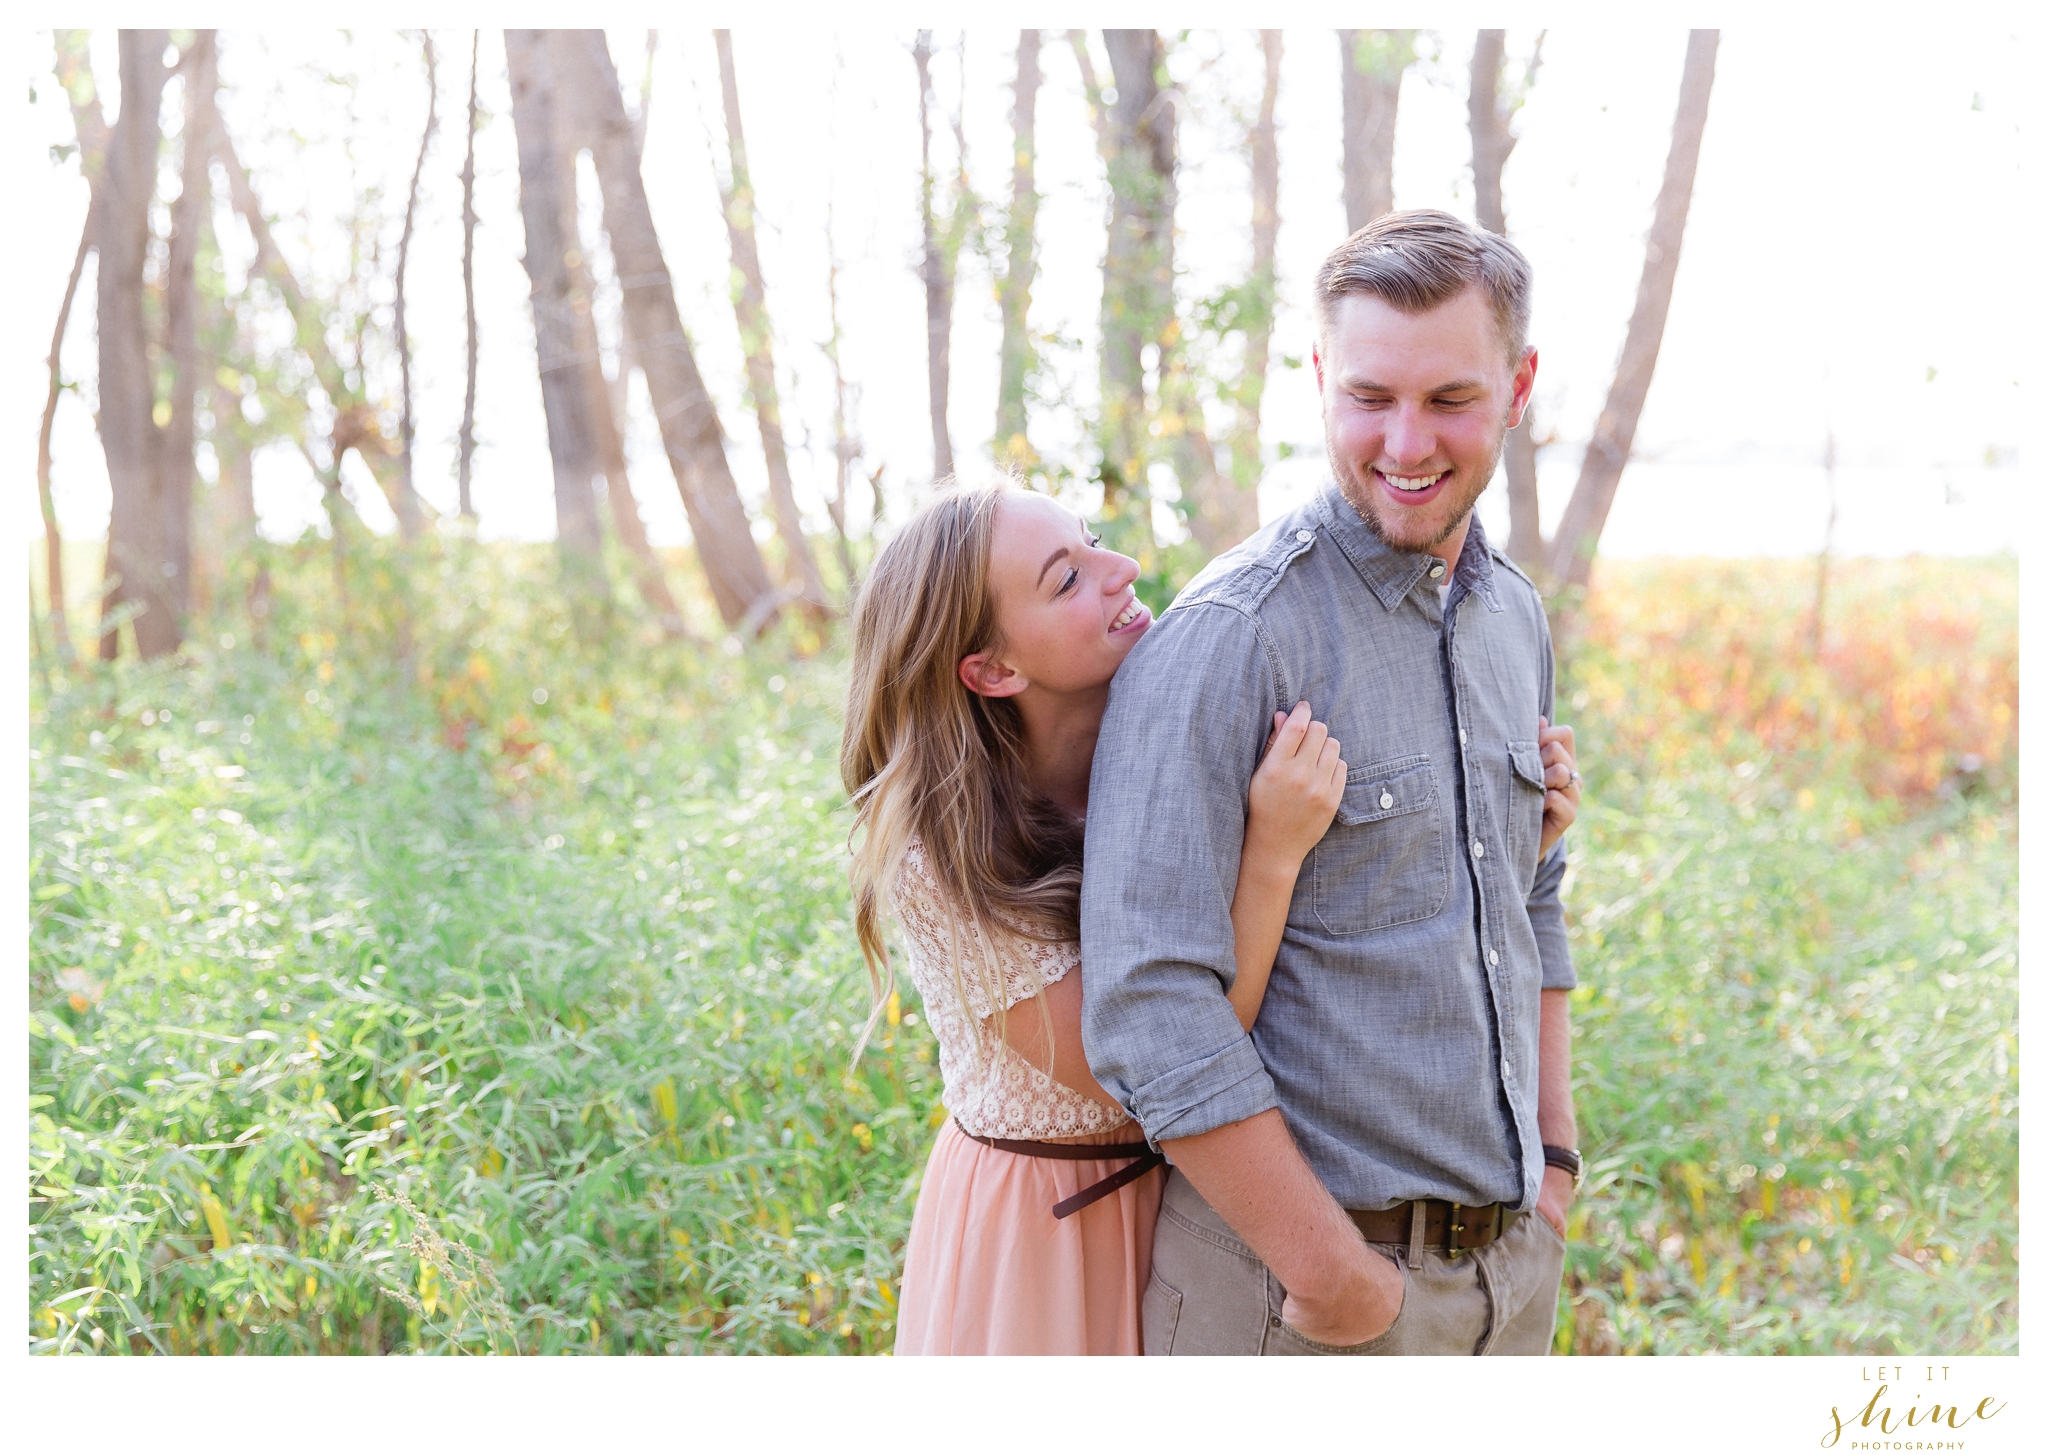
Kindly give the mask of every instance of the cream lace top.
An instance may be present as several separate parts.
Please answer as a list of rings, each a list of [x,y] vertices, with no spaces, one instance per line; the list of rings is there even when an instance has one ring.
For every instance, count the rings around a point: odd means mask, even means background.
[[[921,841],[912,840],[892,897],[907,942],[910,973],[938,1043],[945,1106],[968,1132],[987,1137],[1032,1141],[1107,1132],[1131,1120],[1128,1115],[1053,1080],[1002,1043],[982,1021],[995,1013],[976,965],[982,941],[972,924],[962,924],[957,936],[961,952],[971,957],[957,978],[942,891],[928,869]],[[1076,942],[1048,943],[1002,933],[994,952],[1006,1008],[1028,1000],[1079,967],[1080,950]],[[1015,1035],[1035,1034],[1039,1017],[1028,1012],[1017,1018]]]

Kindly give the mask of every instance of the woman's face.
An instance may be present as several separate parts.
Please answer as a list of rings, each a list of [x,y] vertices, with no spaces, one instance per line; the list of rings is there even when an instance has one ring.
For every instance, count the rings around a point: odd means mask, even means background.
[[[1045,496],[1018,491],[1001,497],[992,528],[990,575],[992,596],[1004,644],[1000,654],[978,653],[962,661],[961,673],[971,690],[1006,697],[1034,687],[1054,693],[1084,692],[1105,685],[1153,620],[1132,589],[1139,565],[1129,557],[1102,548],[1074,514]]]

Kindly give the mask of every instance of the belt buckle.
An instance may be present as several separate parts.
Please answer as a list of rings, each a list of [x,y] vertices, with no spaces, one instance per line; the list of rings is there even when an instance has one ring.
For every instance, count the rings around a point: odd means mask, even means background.
[[[1466,1229],[1461,1218],[1462,1206],[1454,1201],[1451,1205],[1446,1231],[1445,1254],[1447,1261],[1455,1262],[1463,1250],[1458,1236]]]

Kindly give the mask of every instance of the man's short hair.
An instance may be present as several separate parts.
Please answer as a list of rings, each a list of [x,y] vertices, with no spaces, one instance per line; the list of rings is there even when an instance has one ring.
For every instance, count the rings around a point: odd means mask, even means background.
[[[1434,309],[1475,284],[1485,291],[1511,365],[1519,365],[1527,343],[1532,273],[1524,254],[1504,238],[1472,226],[1450,214],[1431,208],[1385,213],[1350,236],[1327,256],[1316,277],[1314,307],[1318,336],[1324,335],[1338,299],[1349,294],[1368,294],[1409,315]]]

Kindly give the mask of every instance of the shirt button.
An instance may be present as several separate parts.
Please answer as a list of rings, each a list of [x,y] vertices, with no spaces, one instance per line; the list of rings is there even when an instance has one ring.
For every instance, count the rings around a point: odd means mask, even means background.
[[[1468,735],[1465,729],[1460,729],[1458,735],[1461,746],[1468,745]]]
[[[1475,858],[1483,858],[1485,851],[1482,841],[1474,840],[1472,844],[1472,853]]]
[[[1392,808],[1394,801],[1392,795],[1387,792],[1383,792],[1379,800],[1379,806],[1383,809]]]
[[[1304,529],[1296,532],[1295,537],[1298,543],[1307,544],[1313,541],[1313,533],[1308,530]]]
[[[1490,950],[1486,953],[1489,966],[1497,966],[1500,958],[1497,950]]]
[[[1445,569],[1442,563],[1439,562],[1431,566],[1428,573],[1431,579],[1436,580],[1441,578],[1444,574]]]

